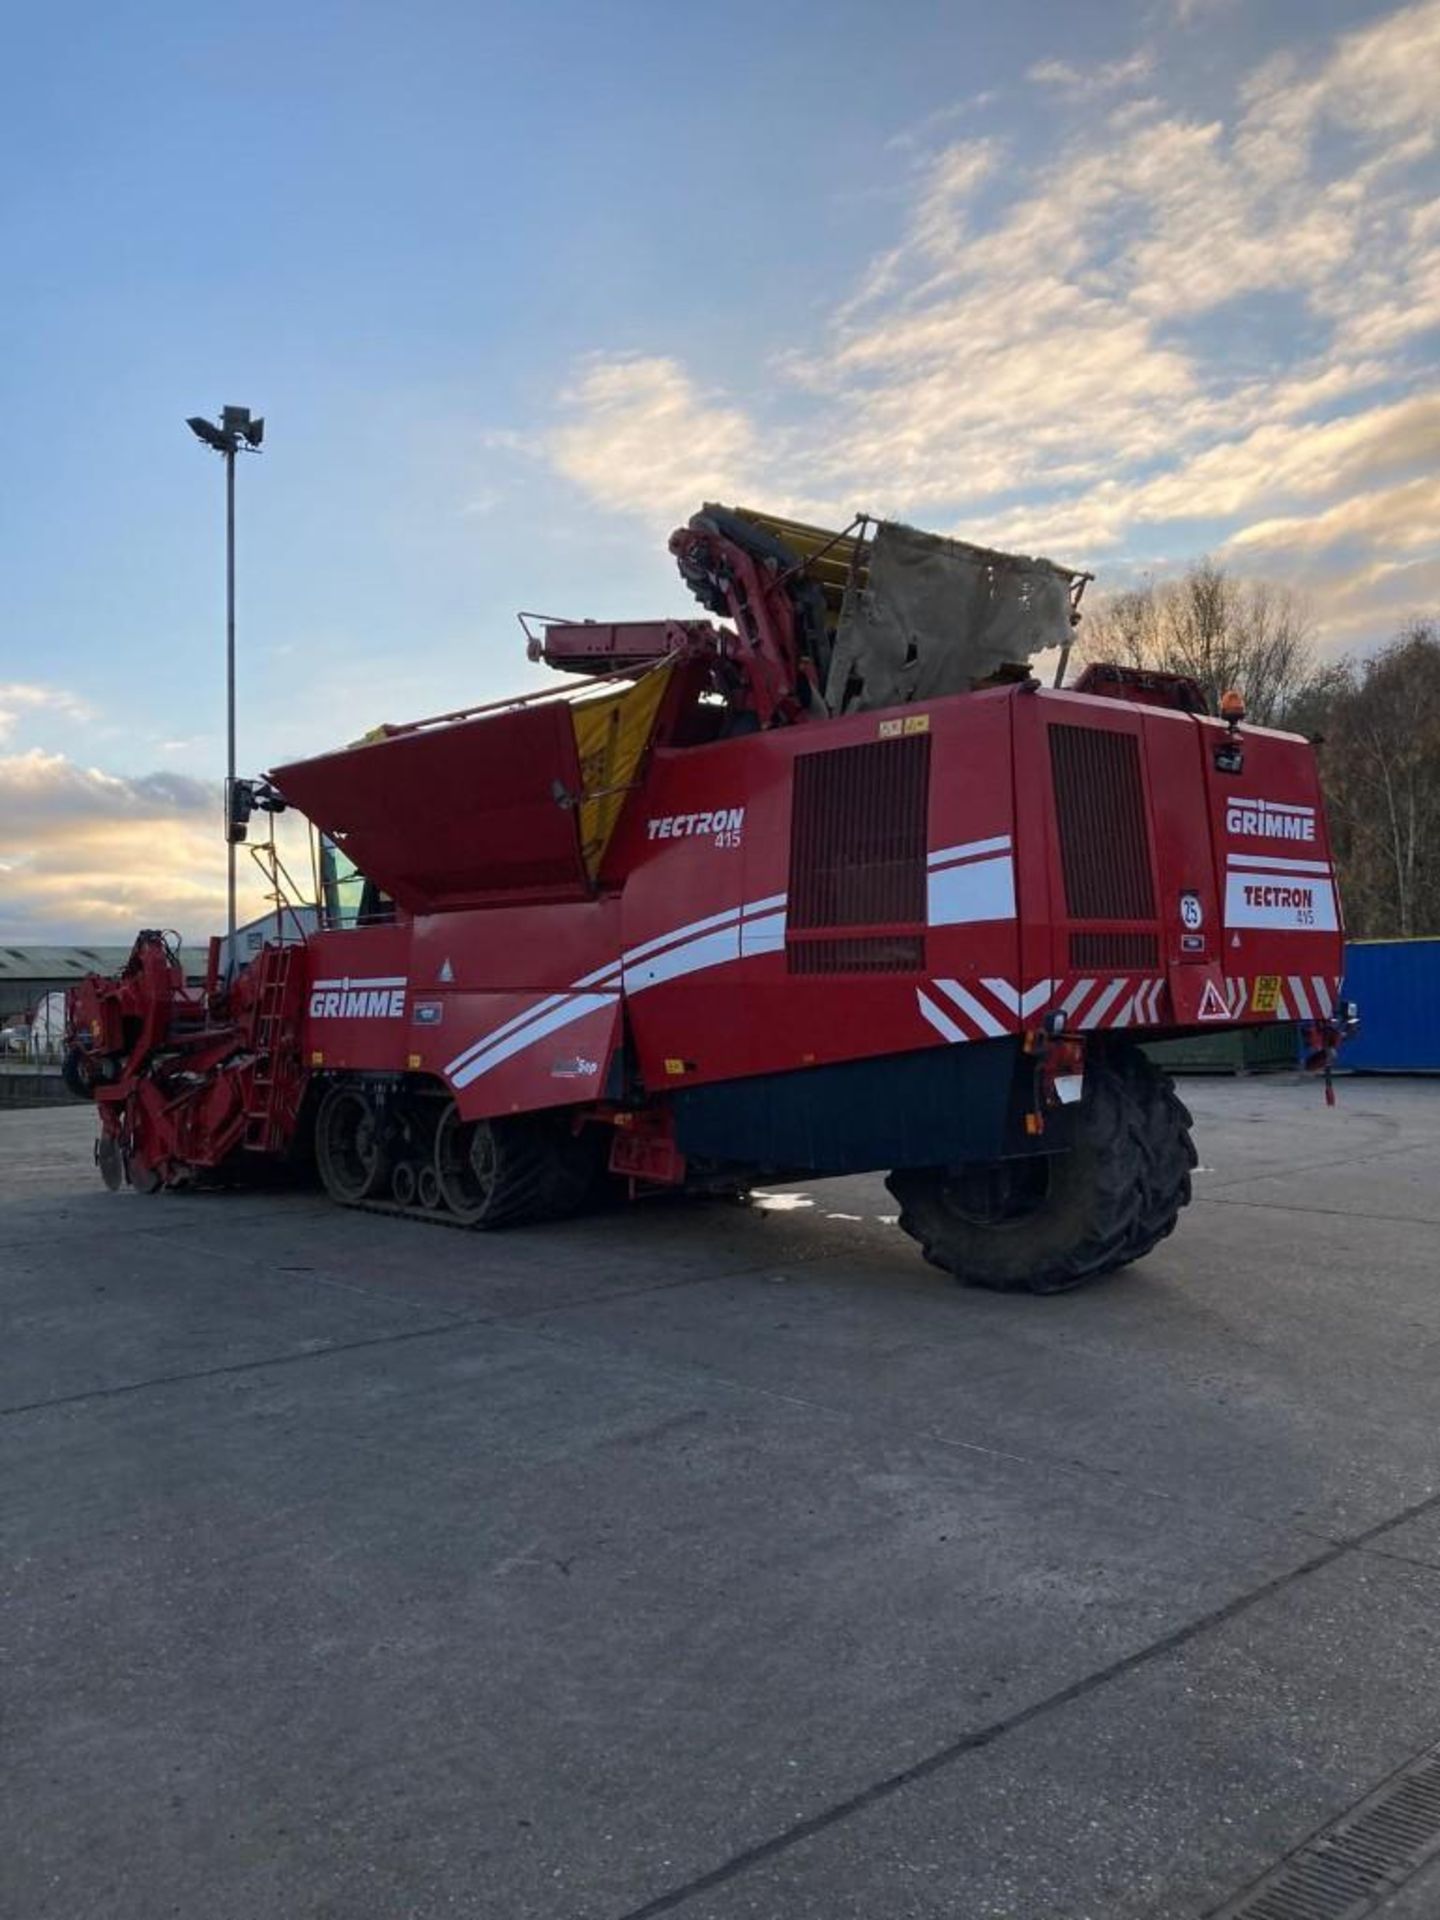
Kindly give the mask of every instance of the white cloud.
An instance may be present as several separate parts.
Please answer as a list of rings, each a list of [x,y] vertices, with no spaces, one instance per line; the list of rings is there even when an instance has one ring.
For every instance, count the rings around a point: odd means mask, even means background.
[[[675,501],[692,505],[705,498],[743,493],[759,464],[759,436],[744,412],[717,404],[700,391],[676,360],[663,357],[596,358],[583,368],[576,384],[565,396],[573,421],[552,434],[543,448],[559,471],[603,502],[660,517],[673,513]]]
[[[1237,4],[1237,0],[1171,0],[1171,16],[1178,26],[1187,27],[1203,21],[1208,21],[1221,14],[1230,10]]]
[[[968,140],[949,145],[927,169],[924,191],[912,223],[912,244],[941,263],[951,258],[955,249],[963,244],[969,230],[968,209],[978,187],[995,172],[1000,149],[992,140]]]
[[[1080,67],[1061,59],[1048,59],[1031,66],[1025,76],[1032,83],[1053,90],[1067,100],[1086,101],[1148,79],[1155,67],[1155,53],[1152,47],[1141,47],[1126,57],[1091,67]]]
[[[996,103],[1001,97],[997,90],[985,90],[934,111],[915,124],[899,131],[885,141],[886,151],[916,153],[924,151],[940,131],[974,114],[984,112]]]
[[[1293,555],[1317,552],[1346,543],[1361,543],[1372,553],[1416,554],[1435,547],[1435,528],[1440,522],[1440,475],[1431,473],[1345,500],[1316,515],[1273,517],[1246,526],[1232,537],[1231,547],[1252,552],[1264,549]]]
[[[41,684],[17,682],[0,682],[0,742],[12,736],[22,716],[42,711],[50,711],[77,721],[88,721],[93,717],[89,708],[76,696],[65,690]]]
[[[1440,90],[1440,0],[1420,0],[1308,53],[1283,53],[1238,80],[1230,110],[1199,118],[1150,97],[1117,111],[1101,97],[1162,72],[1149,50],[1089,71],[1047,60],[1029,77],[1076,102],[1077,123],[1057,149],[1036,160],[994,139],[958,139],[916,170],[900,230],[818,331],[772,359],[746,405],[706,389],[676,356],[593,358],[580,372],[542,449],[560,471],[610,507],[679,519],[703,497],[757,498],[819,518],[864,506],[1085,562],[1162,542],[1177,554],[1230,539],[1235,553],[1371,581],[1387,618],[1396,575],[1374,571],[1399,554],[1410,579],[1436,523],[1421,480],[1440,465],[1440,406],[1424,336],[1440,324],[1440,225],[1434,169]]]
[[[184,776],[160,773],[130,779],[78,764],[64,755],[34,748],[0,757],[0,935],[10,942],[94,940],[124,941],[140,926],[173,926],[197,944],[223,926],[225,910],[225,855],[218,788]],[[263,910],[254,864],[242,857],[240,872],[245,918]]]

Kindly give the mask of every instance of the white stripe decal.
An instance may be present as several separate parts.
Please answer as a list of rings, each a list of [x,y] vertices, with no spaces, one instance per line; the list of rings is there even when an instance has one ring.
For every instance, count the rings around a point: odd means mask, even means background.
[[[1098,997],[1080,1024],[1087,1028],[1098,1026],[1107,1011],[1124,990],[1126,985],[1125,979],[1121,978],[1113,981]]]
[[[445,1071],[448,1076],[501,1038],[541,1017],[549,1010],[563,1003],[568,996],[564,993],[549,995],[484,1035],[465,1049],[446,1065]]]
[[[1300,1018],[1308,1020],[1313,1017],[1309,1000],[1302,977],[1292,976],[1289,980],[1289,988],[1292,1002]]]
[[[645,956],[738,919],[742,910],[738,906],[683,926],[627,949],[623,956],[624,964],[630,965]]]
[[[1009,854],[1000,855],[930,871],[927,886],[927,921],[933,927],[1015,919],[1014,869]]]
[[[1331,878],[1249,868],[1228,871],[1223,922],[1227,928],[1256,927],[1308,932],[1333,932],[1338,930],[1337,904]]]
[[[603,982],[609,984],[612,979],[618,984],[621,967],[621,962],[617,960],[578,979],[572,983],[572,990],[582,990],[599,985]]]
[[[1285,998],[1284,987],[1281,985],[1277,987],[1275,1013],[1274,1017],[1279,1020],[1287,1020],[1292,1017]]]
[[[985,855],[1008,851],[1011,846],[1011,838],[1008,834],[971,842],[931,851],[927,857],[928,866],[933,870]]]
[[[737,920],[731,924],[648,956],[636,964],[627,954],[624,978],[625,992],[633,993],[682,975],[739,959],[741,927]]]
[[[1048,978],[1034,984],[1022,994],[1019,1011],[1022,1017],[1026,1017],[1043,1006],[1050,997],[1056,983]]]
[[[921,990],[917,988],[916,994],[919,1011],[934,1029],[949,1043],[959,1043],[967,1041],[968,1035]]]
[[[374,989],[403,987],[407,985],[407,976],[365,978],[351,977],[315,980],[311,982],[311,992],[322,989]]]
[[[934,983],[943,992],[989,1037],[1003,1037],[1007,1030],[978,1000],[956,981],[948,979],[939,979]]]
[[[1097,983],[1094,978],[1086,978],[1077,983],[1061,1004],[1061,1009],[1067,1019],[1071,1019]]]
[[[741,954],[746,956],[783,951],[785,944],[786,914],[782,911],[742,921],[740,932]]]
[[[1008,980],[986,977],[980,983],[999,1003],[1021,1018],[1027,1017],[1047,1000],[1055,983],[1048,979],[1035,983],[1027,991],[1019,992]]]
[[[1251,870],[1263,870],[1274,869],[1282,871],[1318,874],[1327,876],[1331,875],[1331,864],[1327,862],[1266,855],[1229,854],[1227,864],[1232,868]]]
[[[614,1009],[617,1004],[617,995],[593,993],[579,995],[537,1020],[485,1049],[451,1077],[455,1088],[462,1089],[516,1053],[530,1046],[550,1033],[602,1008]]]
[[[685,925],[628,949],[621,958],[579,977],[567,991],[550,994],[472,1043],[447,1065],[445,1072],[463,1086],[477,1075],[460,1078],[460,1072],[502,1041],[526,1032],[526,1044],[554,1029],[548,1016],[568,1002],[571,994],[601,988],[620,990],[622,982],[638,988],[740,955],[740,938],[747,954],[783,949],[785,916],[769,910],[786,906],[786,894],[777,894]],[[658,956],[665,949],[664,961],[640,968],[636,980],[628,981],[628,972],[647,956]],[[724,927],[723,950],[702,936],[719,927]],[[743,912],[747,919],[743,935],[737,936],[735,926]],[[353,984],[405,985],[404,979]]]
[[[1018,1015],[1020,1011],[1021,995],[1009,981],[1002,979],[984,978],[981,983],[989,993],[1012,1013]]]
[[[1314,1004],[1317,1017],[1325,1017],[1332,1009],[1332,997],[1325,977],[1312,977],[1312,985],[1314,993]]]
[[[1228,805],[1233,808],[1245,808],[1262,810],[1268,813],[1279,813],[1313,818],[1315,810],[1312,806],[1302,803],[1284,803],[1276,801],[1236,797],[1229,800]]]

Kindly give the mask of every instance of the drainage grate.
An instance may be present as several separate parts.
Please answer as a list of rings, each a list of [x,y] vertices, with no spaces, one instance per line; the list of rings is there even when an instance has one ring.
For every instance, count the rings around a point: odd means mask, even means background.
[[[1364,1801],[1307,1841],[1300,1849],[1224,1908],[1213,1911],[1212,1920],[1359,1920],[1440,1851],[1440,1746],[1438,1742],[1389,1778]]]

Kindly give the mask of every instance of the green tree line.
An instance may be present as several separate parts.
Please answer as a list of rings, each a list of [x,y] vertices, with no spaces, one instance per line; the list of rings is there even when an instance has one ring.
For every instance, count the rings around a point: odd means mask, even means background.
[[[1086,613],[1083,649],[1085,657],[1188,674],[1200,683],[1215,710],[1222,692],[1233,687],[1243,694],[1250,723],[1300,731],[1316,741],[1347,924],[1352,937],[1440,935],[1440,628],[1434,620],[1415,621],[1375,651],[1326,663],[1316,654],[1310,617],[1300,596],[1281,586],[1240,580],[1206,559],[1177,578],[1110,595]]]

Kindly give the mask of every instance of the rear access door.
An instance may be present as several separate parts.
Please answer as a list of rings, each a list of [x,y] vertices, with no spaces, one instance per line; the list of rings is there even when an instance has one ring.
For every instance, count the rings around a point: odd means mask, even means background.
[[[1053,692],[1015,700],[1015,783],[1022,957],[1027,978],[1038,975],[1049,988],[1040,1001],[1037,981],[1032,991],[1037,1009],[1062,1010],[1072,1031],[1156,1024],[1163,1016],[1165,981],[1160,889],[1149,799],[1146,730],[1140,709],[1087,696]],[[1193,752],[1189,739],[1177,734],[1175,745]]]

